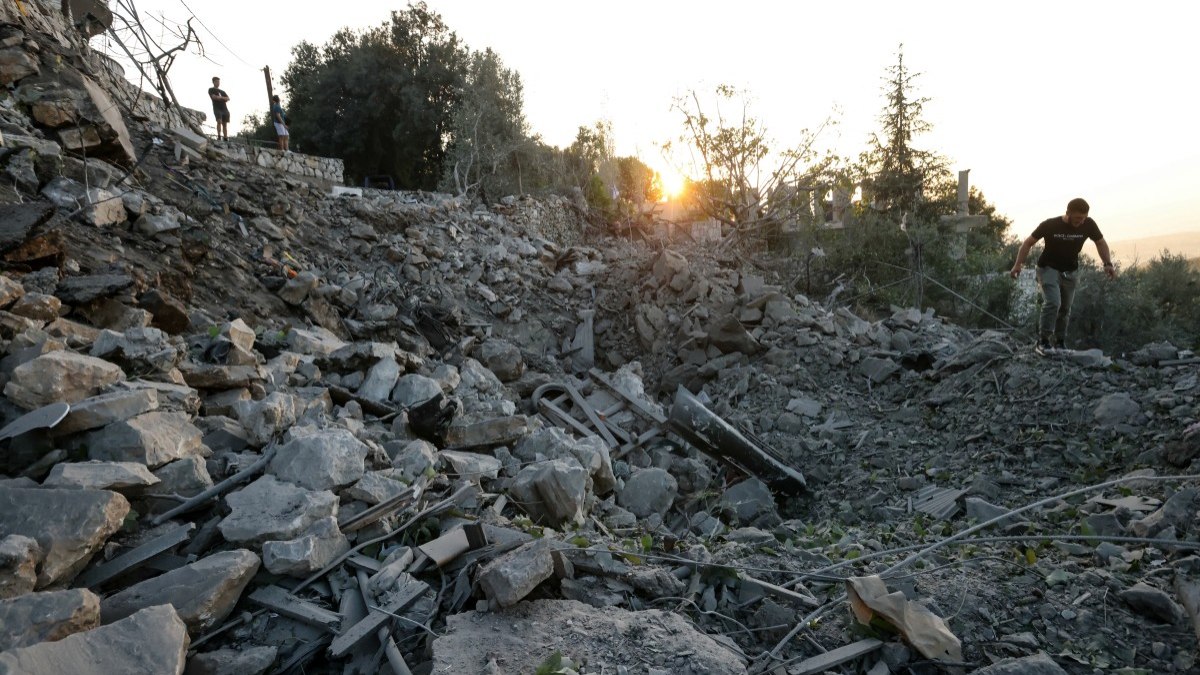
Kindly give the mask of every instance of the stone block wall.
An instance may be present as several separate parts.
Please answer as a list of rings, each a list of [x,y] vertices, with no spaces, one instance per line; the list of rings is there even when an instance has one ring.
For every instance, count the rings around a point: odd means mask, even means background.
[[[307,155],[292,152],[285,154],[275,149],[232,143],[218,145],[219,149],[232,161],[256,164],[261,167],[295,175],[328,186],[343,184],[344,163],[341,159]]]

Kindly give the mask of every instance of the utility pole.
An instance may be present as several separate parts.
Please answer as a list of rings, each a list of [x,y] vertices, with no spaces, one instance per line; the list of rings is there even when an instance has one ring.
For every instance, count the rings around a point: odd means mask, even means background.
[[[273,90],[271,76],[269,66],[263,68],[268,96],[268,121],[270,121],[270,109],[273,102]]]

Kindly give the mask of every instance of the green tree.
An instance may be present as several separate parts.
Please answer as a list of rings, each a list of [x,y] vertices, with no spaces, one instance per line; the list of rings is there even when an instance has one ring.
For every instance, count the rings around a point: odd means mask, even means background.
[[[441,183],[441,190],[464,194],[495,196],[525,192],[522,157],[518,150],[531,142],[523,110],[523,87],[518,73],[504,67],[498,55],[488,49],[471,55],[462,95],[453,117],[451,137]]]
[[[289,95],[288,109],[292,134],[312,152],[344,159],[348,176],[358,179],[373,174],[390,174],[399,186],[412,189],[434,189],[442,175],[446,138],[450,136],[454,112],[462,92],[467,71],[468,50],[435,12],[420,2],[392,14],[389,23],[359,32],[341,29],[321,48],[304,41],[293,48],[293,59],[281,79]]]
[[[882,131],[872,134],[869,142],[870,147],[860,160],[865,174],[864,192],[878,209],[895,216],[903,214],[918,215],[913,213],[922,202],[932,179],[936,179],[946,171],[944,158],[933,152],[919,149],[913,145],[914,138],[929,131],[933,126],[923,118],[924,105],[932,99],[915,95],[915,81],[921,73],[912,73],[904,63],[903,44],[898,48],[896,65],[888,67],[882,90],[886,101],[879,117]]]

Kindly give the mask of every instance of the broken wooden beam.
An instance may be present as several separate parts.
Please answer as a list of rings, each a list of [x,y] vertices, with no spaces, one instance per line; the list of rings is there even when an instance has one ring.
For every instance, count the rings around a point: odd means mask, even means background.
[[[428,590],[428,585],[415,581],[404,589],[399,595],[382,607],[371,607],[368,616],[340,633],[334,638],[329,648],[329,653],[332,658],[341,658],[362,639],[374,634],[397,613],[408,607]]]
[[[96,588],[124,573],[143,565],[153,558],[160,555],[187,540],[195,526],[192,522],[174,528],[163,534],[109,561],[96,566],[76,578],[74,584],[75,588]]]
[[[331,632],[336,632],[342,621],[341,615],[295,596],[282,587],[276,586],[266,586],[255,590],[249,597],[251,601],[276,613],[303,623],[325,629]]]

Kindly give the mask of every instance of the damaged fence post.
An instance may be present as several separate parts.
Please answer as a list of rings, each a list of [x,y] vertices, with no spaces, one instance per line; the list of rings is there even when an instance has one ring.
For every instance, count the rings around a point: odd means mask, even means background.
[[[683,386],[678,386],[668,423],[671,430],[709,456],[760,479],[774,490],[791,495],[801,493],[807,486],[802,473],[786,464],[772,452],[758,445],[707,408]]]

